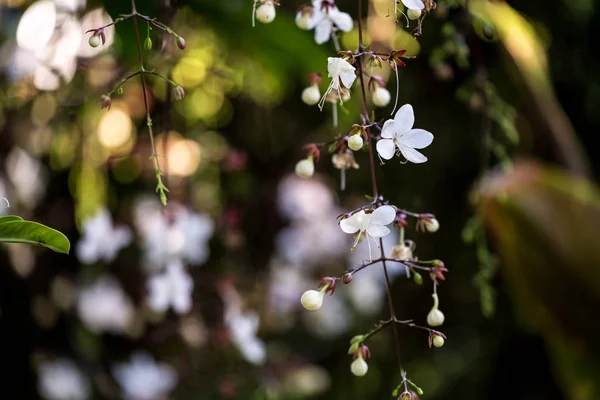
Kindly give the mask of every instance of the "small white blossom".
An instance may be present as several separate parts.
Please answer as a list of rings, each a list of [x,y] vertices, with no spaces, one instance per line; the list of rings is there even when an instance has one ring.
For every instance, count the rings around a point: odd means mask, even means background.
[[[38,374],[38,390],[41,396],[47,400],[84,400],[90,397],[90,385],[88,379],[83,375],[72,361],[64,359],[60,359],[52,362],[43,362],[39,367]]]
[[[376,238],[384,237],[391,232],[386,226],[394,221],[396,214],[395,208],[386,205],[378,208],[371,213],[367,213],[363,210],[356,213],[351,216],[340,221],[340,226],[343,232],[350,234],[354,234],[358,232],[358,234],[353,247],[355,247],[363,234],[367,233],[367,242],[369,236]]]
[[[77,301],[77,309],[79,317],[90,330],[95,333],[109,332],[117,334],[125,332],[129,326],[134,316],[134,308],[130,300],[119,284],[114,279],[107,277],[103,277],[94,284],[83,289],[79,294]]]
[[[412,129],[414,122],[414,112],[411,104],[406,104],[399,109],[394,118],[386,121],[383,127],[381,135],[382,139],[377,142],[377,150],[381,158],[388,160],[394,156],[397,148],[404,157],[409,161],[415,163],[423,163],[427,161],[427,157],[414,149],[422,149],[430,145],[433,140],[433,135],[428,131],[421,129]]]
[[[162,363],[157,364],[148,354],[142,353],[133,354],[132,362],[115,366],[112,371],[114,377],[121,387],[126,400],[164,400],[169,393],[176,385],[178,380],[176,371],[169,365]]]
[[[342,101],[342,86],[348,89],[351,88],[356,78],[355,67],[342,58],[336,57],[328,57],[328,77],[333,78],[327,90],[319,103],[320,110],[321,109],[329,93],[333,91],[337,91],[339,100]]]
[[[150,308],[158,312],[164,312],[170,307],[179,314],[184,314],[190,311],[192,304],[192,295],[194,284],[192,278],[187,272],[181,260],[173,260],[167,266],[164,272],[150,277],[148,283],[148,301]]]
[[[109,212],[105,209],[100,209],[92,218],[88,219],[83,222],[83,238],[78,242],[76,250],[78,259],[85,264],[91,264],[102,260],[107,263],[113,262],[120,250],[130,244],[132,239],[131,231],[126,226],[113,227],[113,223]]]
[[[347,33],[353,29],[353,21],[350,15],[339,10],[332,0],[313,0],[313,7],[314,11],[312,17],[312,23],[309,28],[310,29],[315,28],[315,40],[317,44],[322,44],[330,40],[331,37],[335,30],[340,30]]]
[[[225,317],[225,321],[231,335],[231,339],[242,355],[247,361],[253,364],[258,365],[264,364],[266,357],[266,351],[265,344],[256,336],[259,326],[259,317],[256,312],[250,311],[242,313],[238,310],[230,310]]]

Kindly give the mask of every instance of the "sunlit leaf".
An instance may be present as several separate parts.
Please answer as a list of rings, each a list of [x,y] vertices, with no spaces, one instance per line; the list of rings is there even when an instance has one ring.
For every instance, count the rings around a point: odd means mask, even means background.
[[[3,217],[0,221],[0,242],[22,243],[40,245],[48,248],[56,252],[68,254],[70,249],[70,243],[67,237],[63,234],[56,230],[35,222],[19,220],[19,217]],[[7,218],[13,218],[13,221],[1,222]]]
[[[24,220],[20,217],[16,216],[3,216],[5,217],[0,217],[0,224],[2,224],[8,222],[16,221],[20,221]]]

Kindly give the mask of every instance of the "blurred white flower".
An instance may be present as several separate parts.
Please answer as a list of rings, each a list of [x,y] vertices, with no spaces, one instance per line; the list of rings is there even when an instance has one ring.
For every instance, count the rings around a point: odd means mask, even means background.
[[[180,260],[195,265],[201,264],[206,261],[209,255],[208,241],[212,237],[214,230],[214,222],[208,215],[195,213],[187,208],[173,204],[170,209],[173,213],[169,218],[156,200],[142,200],[136,208],[136,224],[144,240],[145,256],[149,268],[153,270],[161,269],[171,260]]]
[[[164,272],[150,277],[148,281],[148,301],[150,308],[158,312],[164,312],[170,307],[179,314],[184,314],[190,311],[192,304],[192,295],[194,283],[191,277],[187,272],[181,260],[172,260],[167,266]]]
[[[92,285],[81,290],[77,300],[77,310],[79,317],[82,321],[92,332],[97,333],[108,332],[116,334],[124,333],[130,325],[134,316],[134,308],[130,300],[117,281],[109,277],[102,277]]]
[[[309,331],[316,336],[324,338],[328,338],[338,336],[346,332],[352,324],[351,313],[347,310],[342,298],[337,295],[329,296],[320,309],[314,311],[302,313],[304,323]]]
[[[292,220],[301,220],[312,221],[317,218],[332,214],[330,212],[334,205],[334,200],[332,191],[323,183],[315,179],[311,180],[307,180],[301,179],[293,175],[290,175],[280,182],[278,189],[278,205],[280,210],[283,215]]]
[[[315,40],[317,44],[322,44],[330,40],[331,37],[335,30],[340,30],[347,33],[353,29],[353,20],[350,15],[339,10],[332,0],[313,0],[313,12],[311,21],[307,29],[315,29]],[[296,19],[301,18],[301,16],[297,16]]]
[[[423,163],[427,161],[427,157],[415,149],[422,149],[430,145],[433,140],[433,135],[428,131],[421,129],[412,129],[414,124],[414,112],[411,104],[406,104],[399,109],[396,114],[394,119],[387,120],[384,124],[381,135],[382,139],[378,141],[376,147],[380,157],[387,160],[391,159],[395,154],[397,148],[407,161],[415,163]]]
[[[82,239],[78,242],[76,252],[78,258],[82,263],[91,264],[99,261],[103,261],[107,263],[113,262],[119,251],[130,244],[132,240],[132,234],[128,227],[123,226],[113,227],[113,223],[109,211],[105,209],[99,209],[93,217],[88,219],[83,222],[83,229],[84,233]]]
[[[7,175],[13,185],[19,200],[24,206],[31,209],[37,205],[44,195],[47,177],[47,170],[41,162],[22,149],[15,147],[9,154],[6,161]]]
[[[56,5],[57,9],[70,12],[75,12],[79,10],[80,9],[85,8],[87,1],[88,0],[54,0],[54,1]]]
[[[274,261],[271,266],[271,272],[269,282],[269,299],[268,301],[269,309],[277,313],[288,313],[298,309],[300,305],[298,300],[306,287],[310,287],[314,283],[306,279],[299,268]]]
[[[231,341],[238,349],[244,358],[249,362],[256,365],[264,364],[266,357],[266,348],[264,343],[257,336],[260,321],[259,316],[255,311],[249,310],[243,310],[242,300],[232,283],[226,282],[221,287],[221,293],[225,306],[225,311],[224,322],[229,331]]]
[[[8,214],[10,203],[7,196],[7,193],[4,182],[1,177],[0,180],[0,216],[3,215]]]
[[[90,394],[90,385],[88,379],[83,375],[72,361],[64,359],[60,359],[50,362],[44,362],[39,366],[38,375],[38,390],[41,396],[47,400],[84,400],[88,398]]]
[[[106,43],[95,48],[91,47],[88,42],[88,36],[83,36],[81,42],[75,45],[78,57],[89,58],[94,57],[109,49],[114,42],[115,32],[114,26],[103,29],[106,36]],[[109,24],[113,21],[109,14],[102,8],[95,8],[84,15],[81,21],[81,32],[85,32]],[[61,0],[64,1],[77,1],[75,0]]]
[[[163,400],[176,386],[178,379],[176,371],[169,365],[162,363],[157,364],[151,356],[145,353],[137,353],[133,355],[130,363],[116,365],[112,370],[113,376],[122,388],[125,400]]]

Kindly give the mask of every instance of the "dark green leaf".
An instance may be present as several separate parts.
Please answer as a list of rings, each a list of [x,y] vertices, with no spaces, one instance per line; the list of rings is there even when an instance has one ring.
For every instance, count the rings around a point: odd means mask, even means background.
[[[0,242],[24,243],[41,245],[59,253],[63,253],[68,254],[70,249],[70,243],[67,237],[63,234],[56,230],[35,222],[19,220],[11,221],[0,224]]]

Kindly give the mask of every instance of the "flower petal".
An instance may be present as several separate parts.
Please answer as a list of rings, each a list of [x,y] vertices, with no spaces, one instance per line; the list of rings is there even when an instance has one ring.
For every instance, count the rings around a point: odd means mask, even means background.
[[[340,221],[340,227],[342,231],[349,234],[353,234],[359,231],[359,228],[356,226],[352,217],[350,217]]]
[[[414,124],[414,112],[412,107],[409,103],[401,107],[397,112],[394,119],[395,125],[395,130],[398,135],[403,134],[409,132],[412,128]]]
[[[392,139],[382,139],[377,142],[377,143],[376,147],[379,154],[382,158],[388,160],[392,158],[394,156],[396,149],[395,145]]]
[[[329,16],[333,22],[341,31],[348,32],[353,29],[353,19],[349,14],[339,11],[336,6],[334,9],[330,11]]]
[[[402,145],[413,148],[418,149],[422,149],[428,146],[432,143],[434,137],[431,133],[425,130],[421,129],[414,129],[399,137],[398,140]]]
[[[322,44],[326,42],[330,39],[332,31],[332,21],[326,18],[319,22],[315,29],[315,42],[318,44]]]
[[[388,139],[392,139],[396,136],[395,131],[395,125],[394,120],[390,119],[385,122],[382,129],[381,133],[381,137],[384,138]]]
[[[346,88],[350,89],[356,78],[356,74],[353,72],[349,73],[344,73],[340,74],[340,78],[342,82],[342,83]]]
[[[420,0],[402,0],[402,2],[408,9],[417,10],[422,10],[424,7],[424,3]]]
[[[382,225],[370,225],[367,229],[367,233],[371,236],[377,238],[385,236],[389,234],[390,233],[390,229]]]
[[[400,146],[399,148],[403,156],[409,161],[415,163],[423,163],[427,161],[427,157],[422,154],[418,151],[412,148],[404,146]]]
[[[372,213],[370,224],[381,225],[387,225],[393,222],[396,216],[396,210],[392,206],[386,205],[378,208]]]

